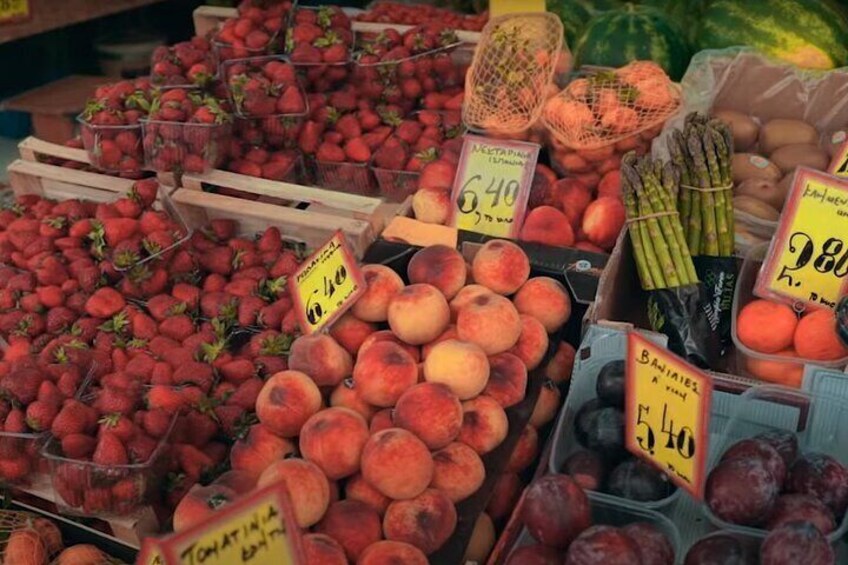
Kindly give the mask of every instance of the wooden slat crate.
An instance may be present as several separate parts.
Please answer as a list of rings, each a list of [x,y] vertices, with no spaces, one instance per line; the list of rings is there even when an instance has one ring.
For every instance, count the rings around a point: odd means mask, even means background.
[[[37,194],[45,197],[59,200],[68,199],[87,199],[100,202],[114,199],[117,194],[129,191],[135,181],[92,172],[83,171],[32,161],[17,159],[7,167],[11,186],[16,194]]]

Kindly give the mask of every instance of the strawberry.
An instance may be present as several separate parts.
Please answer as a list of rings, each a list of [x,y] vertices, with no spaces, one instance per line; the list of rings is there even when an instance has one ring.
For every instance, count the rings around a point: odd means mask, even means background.
[[[170,317],[160,322],[158,329],[160,334],[180,342],[187,338],[195,332],[194,322],[186,315],[182,314]]]
[[[264,384],[262,379],[253,376],[238,383],[236,390],[224,401],[228,405],[240,406],[243,410],[253,410],[255,406],[256,400]]]
[[[179,301],[185,304],[188,310],[194,310],[198,307],[200,299],[200,289],[193,285],[185,283],[177,283],[172,286],[171,292],[172,296]]]
[[[255,368],[252,362],[246,359],[236,359],[222,366],[219,370],[222,377],[229,382],[240,383],[255,376]]]
[[[306,110],[305,102],[302,91],[295,85],[289,85],[283,90],[276,102],[276,112],[280,114],[303,114]]]
[[[186,384],[194,384],[204,391],[210,391],[214,379],[214,375],[211,367],[205,363],[193,362],[188,362],[176,367],[173,376],[174,382],[179,385]]]
[[[128,197],[117,199],[114,203],[115,208],[119,215],[125,218],[137,219],[140,215],[142,211],[141,205],[133,199]]]
[[[144,209],[152,205],[156,199],[159,187],[158,182],[154,179],[146,179],[135,182],[131,190],[131,197],[137,201]],[[141,227],[143,233],[145,233],[143,223]]]
[[[358,120],[353,114],[346,114],[339,119],[334,126],[336,131],[342,134],[344,139],[348,140],[362,135],[362,129]]]
[[[324,142],[318,148],[316,154],[316,159],[320,162],[344,162],[346,156],[345,152],[342,148],[335,144]]]
[[[110,287],[104,287],[97,290],[85,303],[85,311],[91,316],[98,318],[109,318],[124,308],[126,303],[122,295],[114,289]]]
[[[187,438],[187,442],[198,447],[202,447],[209,443],[217,434],[219,430],[218,426],[212,418],[195,410],[185,413],[184,428],[190,431]]]
[[[70,328],[78,318],[77,314],[69,308],[63,306],[59,306],[51,309],[47,312],[45,322],[47,332],[54,334],[58,334],[63,332]]]
[[[170,222],[166,216],[160,212],[151,210],[146,210],[141,215],[138,222],[138,231],[144,235],[148,235],[158,231],[168,231],[170,227]]]
[[[148,461],[158,445],[158,441],[146,434],[138,431],[127,444],[127,449],[128,455],[133,463],[144,463]]]
[[[214,461],[207,455],[194,446],[189,444],[176,444],[174,448],[179,464],[185,473],[187,479],[192,482],[197,482],[203,473],[214,466]]]
[[[255,296],[245,296],[239,301],[237,319],[240,326],[245,327],[256,325],[257,320],[257,316],[262,308],[266,307],[266,303],[260,298]]]
[[[418,185],[419,188],[425,188],[443,190],[448,190],[452,187],[456,171],[456,166],[443,159],[439,159],[425,166],[422,170]]]
[[[56,407],[57,413],[65,398],[65,395],[58,389],[56,384],[49,380],[45,380],[40,384],[36,399],[39,401]]]
[[[344,146],[344,153],[348,160],[359,163],[365,163],[369,161],[371,157],[371,151],[368,146],[362,138],[363,137],[356,137],[347,141]]]
[[[53,308],[63,305],[65,296],[61,286],[53,285],[41,286],[36,289],[36,293],[41,304],[48,308]]]
[[[146,353],[139,353],[131,358],[127,363],[124,369],[128,374],[143,380],[149,380],[153,371],[156,362],[153,357]]]
[[[374,162],[377,167],[389,170],[403,170],[407,159],[407,149],[403,142],[397,137],[390,137],[374,154]]]
[[[94,453],[97,443],[96,439],[87,435],[78,433],[66,435],[61,441],[61,446],[63,455],[68,458],[73,459],[86,459]]]
[[[172,418],[172,413],[160,408],[139,412],[142,416],[142,426],[146,433],[155,439],[163,438],[170,429]]]
[[[125,415],[131,414],[135,410],[137,403],[137,395],[130,391],[109,387],[102,389],[93,403],[93,406],[102,413],[117,413]]]
[[[210,272],[223,275],[227,275],[231,273],[233,269],[233,259],[234,255],[232,250],[228,247],[216,247],[201,254],[199,260],[202,267]]]
[[[11,409],[5,419],[3,429],[5,432],[12,433],[27,433],[27,429],[26,416],[24,411],[18,408]]]
[[[125,416],[117,414],[109,414],[100,418],[98,422],[100,424],[99,433],[100,436],[108,433],[116,436],[122,443],[126,443],[132,438],[135,433],[135,427],[132,422]]]
[[[168,266],[168,272],[172,275],[179,275],[191,273],[195,268],[195,262],[194,255],[186,250],[176,250]]]
[[[182,391],[171,386],[165,385],[152,385],[147,392],[147,402],[149,410],[161,409],[170,414],[177,412],[187,405],[187,400]]]
[[[149,340],[156,336],[158,332],[157,323],[150,317],[143,313],[139,312],[132,316],[130,324],[130,331],[132,336],[136,339]]]
[[[83,492],[83,499],[82,507],[84,512],[90,515],[94,515],[112,510],[113,503],[110,489],[101,487],[86,487]]]
[[[61,439],[68,435],[82,433],[92,430],[96,421],[97,414],[94,409],[74,399],[69,399],[64,402],[62,407],[54,419],[51,428],[51,433],[56,437]]]
[[[243,424],[245,420],[246,412],[242,407],[234,405],[221,405],[215,407],[213,410],[221,429],[228,438],[237,439],[240,435],[244,433]]]
[[[140,224],[139,220],[133,218],[119,217],[114,217],[101,220],[105,240],[108,245],[114,247],[120,242],[128,239],[138,232]]]
[[[311,154],[316,152],[319,146],[321,134],[323,133],[324,126],[316,121],[308,120],[303,126],[298,137],[298,145],[301,151],[306,154]]]
[[[45,377],[43,373],[37,368],[24,366],[12,371],[0,384],[0,388],[12,399],[25,406],[36,400],[41,383]]]
[[[223,292],[209,292],[201,296],[201,311],[206,318],[226,317],[233,318],[237,313],[237,306],[235,298],[227,293]]]
[[[29,428],[37,432],[45,431],[50,429],[51,425],[59,410],[57,405],[36,400],[27,406],[26,413],[26,421]]]
[[[123,443],[117,435],[108,431],[100,434],[95,450],[92,456],[92,461],[98,464],[111,466],[118,465],[125,465],[129,463],[129,459],[126,448]]]
[[[173,379],[172,377],[173,371],[170,365],[165,362],[156,362],[150,376],[150,384],[155,385],[160,384],[165,385],[169,385],[173,384]]]
[[[152,297],[147,300],[147,309],[153,319],[160,323],[175,313],[180,313],[184,308],[183,303],[172,296],[165,294],[160,294]]]
[[[69,372],[62,374],[55,385],[64,398],[71,398],[77,393],[79,386],[82,382],[82,378],[79,376]],[[106,368],[103,362],[98,362],[96,366]]]

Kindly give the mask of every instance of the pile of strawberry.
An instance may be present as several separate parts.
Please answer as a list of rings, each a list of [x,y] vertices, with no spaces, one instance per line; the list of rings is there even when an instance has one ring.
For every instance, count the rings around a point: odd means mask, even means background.
[[[241,118],[263,118],[275,115],[305,114],[307,110],[305,94],[298,83],[295,68],[281,57],[259,57],[225,63],[224,70],[226,85],[236,113]],[[273,127],[274,122],[268,122]]]
[[[157,86],[190,86],[205,87],[211,83],[217,75],[217,64],[209,40],[203,37],[195,36],[189,41],[180,42],[172,46],[159,46],[153,53],[151,63],[151,82]]]
[[[293,4],[288,1],[278,3],[273,4],[264,9],[249,3],[242,3],[239,7],[239,17],[226,19],[220,28],[214,36],[212,42],[219,62],[277,52],[280,34],[284,31],[287,18]]]
[[[409,25],[414,25],[432,23],[440,23],[455,29],[462,29],[472,31],[481,31],[488,20],[488,12],[472,15],[462,14],[455,11],[426,4],[410,4],[386,1],[381,1],[373,4],[370,9],[358,15],[356,19],[360,21],[394,23]]]
[[[300,8],[295,11],[286,38],[285,50],[300,72],[308,92],[328,92],[345,81],[349,73],[346,63],[350,61],[353,38],[352,24],[347,15],[338,6],[323,6],[317,9]]]

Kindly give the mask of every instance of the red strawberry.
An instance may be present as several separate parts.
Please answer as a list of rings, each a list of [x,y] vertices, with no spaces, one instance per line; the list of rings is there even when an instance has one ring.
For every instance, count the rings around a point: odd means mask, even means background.
[[[23,410],[16,408],[11,410],[6,417],[4,424],[3,431],[10,433],[27,433],[27,429],[26,416]]]
[[[148,340],[156,336],[158,332],[158,328],[156,322],[149,316],[140,312],[135,314],[134,314],[131,320],[131,333],[133,337],[137,339]]]
[[[52,308],[47,312],[45,322],[47,332],[54,334],[58,334],[63,332],[72,326],[79,316],[69,308],[62,306]]]
[[[125,415],[132,414],[136,408],[137,402],[137,395],[129,391],[113,388],[103,388],[100,392],[92,405],[102,413],[117,413]]]
[[[92,457],[92,461],[98,464],[111,466],[116,465],[126,465],[129,461],[127,450],[123,443],[116,434],[109,432],[105,432],[100,434],[97,445]]]
[[[186,384],[194,384],[204,391],[210,391],[214,378],[213,370],[210,366],[204,363],[194,362],[189,362],[176,367],[173,376],[174,382],[179,385]]]
[[[150,384],[155,385],[159,384],[166,385],[170,385],[174,383],[172,377],[173,371],[170,365],[165,362],[156,362],[150,376]]]
[[[109,318],[117,313],[125,307],[126,303],[122,295],[117,291],[110,287],[104,287],[97,290],[85,303],[85,311],[91,316],[98,318]]]
[[[321,143],[316,152],[316,159],[321,162],[344,162],[345,158],[345,151],[337,145],[328,143]]]
[[[198,447],[202,447],[209,443],[218,433],[219,427],[211,417],[205,414],[192,410],[185,414],[183,424],[188,432],[187,442]]]
[[[76,433],[65,436],[61,441],[62,452],[65,457],[72,459],[86,459],[93,454],[97,444],[97,439],[84,434]]]
[[[174,298],[185,304],[189,310],[194,310],[198,307],[200,299],[200,289],[193,285],[185,283],[176,283],[172,288],[171,293]]]
[[[33,367],[24,366],[12,371],[0,384],[0,389],[4,390],[11,398],[23,405],[27,405],[36,400],[41,383],[45,377],[41,371]]]
[[[132,438],[136,430],[132,422],[125,416],[118,414],[110,414],[99,419],[100,426],[99,431],[100,436],[107,433],[114,434],[121,442],[126,443]]]
[[[142,234],[147,235],[159,231],[166,231],[171,227],[168,218],[162,213],[158,211],[147,210],[142,213],[139,219],[138,229]]]
[[[78,433],[84,433],[92,429],[97,417],[96,411],[92,408],[74,399],[68,399],[64,403],[61,409],[54,419],[51,428],[51,433],[56,437],[61,439],[68,435]]]
[[[142,412],[142,425],[146,433],[153,438],[158,439],[164,437],[170,428],[172,417],[172,413],[160,408],[157,408]]]
[[[50,429],[51,425],[59,410],[57,405],[36,400],[27,407],[26,412],[26,421],[28,426],[35,431],[45,431]]]
[[[135,198],[140,203],[142,207],[148,207],[152,205],[158,195],[158,191],[159,187],[158,182],[154,179],[145,179],[135,182],[132,188],[131,196]]]
[[[84,500],[82,506],[84,512],[90,515],[94,515],[112,510],[113,503],[110,489],[99,487],[86,487],[83,492],[83,496]]]
[[[39,387],[37,395],[37,400],[56,407],[57,413],[65,398],[62,392],[58,389],[56,384],[49,380],[44,380]]]
[[[82,381],[82,377],[69,372],[67,372],[60,376],[56,384],[57,388],[64,398],[71,398],[77,393],[78,388]],[[98,361],[97,364],[98,368],[102,367],[105,369],[104,363]],[[111,369],[111,362],[108,368]]]
[[[241,382],[233,393],[226,399],[226,404],[238,406],[245,410],[253,410],[255,406],[256,400],[264,384],[261,378],[252,377]]]
[[[147,310],[154,319],[159,322],[163,321],[183,308],[183,304],[172,296],[165,294],[159,294],[148,299],[147,304]]]
[[[102,220],[102,225],[106,243],[110,246],[114,247],[120,242],[128,239],[137,233],[139,229],[139,220],[131,218],[120,217],[108,218]]]
[[[427,165],[422,169],[418,184],[418,188],[426,188],[444,190],[448,190],[452,187],[456,171],[456,166],[443,159],[439,159]]]
[[[47,308],[56,308],[64,303],[65,294],[62,290],[61,286],[52,285],[50,286],[41,286],[36,289],[36,293],[40,302]]]
[[[395,129],[395,135],[409,145],[414,145],[415,143],[421,135],[422,127],[419,123],[409,120],[405,120]]]
[[[118,199],[114,203],[115,209],[123,218],[137,218],[141,215],[142,209],[140,203],[128,197]]]
[[[203,473],[214,466],[214,460],[194,446],[189,444],[178,444],[174,446],[178,461],[185,474],[187,479],[192,482],[197,482]]]
[[[171,414],[180,410],[187,405],[187,400],[182,391],[171,386],[163,385],[152,385],[147,392],[147,402],[149,410],[161,409]]]
[[[303,95],[299,88],[294,85],[290,85],[283,90],[276,103],[276,111],[280,114],[300,114],[305,112],[306,107]]]
[[[344,146],[344,154],[350,161],[360,163],[365,163],[369,161],[371,157],[371,152],[368,146],[362,138],[363,137],[356,137],[347,141]]]
[[[195,328],[194,324],[189,316],[183,314],[181,315],[176,315],[166,319],[159,324],[159,334],[181,342],[195,332]]]
[[[346,140],[361,136],[362,134],[362,129],[358,120],[353,114],[346,114],[337,121],[335,125],[335,130],[343,135]]]
[[[208,271],[223,275],[227,275],[231,273],[233,269],[233,249],[223,246],[211,249],[201,254],[199,259],[202,267]]]
[[[137,432],[127,444],[127,449],[128,455],[133,463],[143,463],[148,461],[158,445],[156,440],[144,433]]]
[[[133,376],[145,381],[149,380],[153,371],[156,362],[154,358],[146,353],[142,352],[132,357],[127,363],[124,369],[127,373]]]
[[[252,362],[246,359],[236,359],[222,366],[219,370],[223,378],[229,382],[240,383],[254,376],[256,371]]]
[[[404,144],[397,137],[390,137],[374,154],[374,162],[377,167],[390,170],[403,170],[407,159],[407,150]]]
[[[324,128],[319,122],[308,120],[303,126],[300,131],[298,138],[298,144],[300,149],[306,154],[311,154],[316,152],[320,142],[320,138]]]

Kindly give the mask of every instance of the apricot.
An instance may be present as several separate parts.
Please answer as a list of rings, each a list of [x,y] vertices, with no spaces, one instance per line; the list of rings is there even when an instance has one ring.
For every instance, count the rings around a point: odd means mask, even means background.
[[[508,352],[518,357],[524,364],[528,371],[535,369],[540,364],[548,350],[549,342],[548,335],[542,323],[535,318],[526,314],[520,314],[521,330],[517,343]]]
[[[546,378],[557,384],[562,383],[570,379],[576,354],[575,348],[566,341],[560,342],[554,355],[544,369],[544,374]]]
[[[576,230],[580,227],[582,218],[587,208],[592,201],[592,192],[584,183],[574,178],[565,178],[560,180],[554,185],[553,190],[561,209],[568,218],[572,228]]]
[[[443,245],[431,245],[416,252],[411,259],[407,269],[407,274],[411,284],[421,283],[429,284],[440,290],[447,300],[451,300],[466,283],[466,266],[464,258],[456,249]]]
[[[475,523],[470,540],[466,548],[462,562],[466,563],[470,561],[480,563],[485,563],[494,546],[496,538],[494,524],[491,518],[486,512],[482,512],[478,517]]]
[[[575,238],[573,229],[569,219],[564,213],[551,206],[539,206],[528,213],[520,232],[519,240],[544,244],[557,247],[568,247],[574,244]]]
[[[392,500],[382,494],[368,483],[361,474],[356,474],[348,479],[345,488],[345,498],[351,500],[357,500],[366,503],[375,510],[382,516],[391,501]]]
[[[421,347],[421,358],[425,360],[434,347],[439,343],[452,339],[457,339],[457,334],[455,325],[452,324],[447,327],[444,332],[434,340],[426,344]]]
[[[383,495],[395,500],[412,498],[423,492],[431,482],[433,473],[433,461],[427,446],[411,432],[398,428],[391,428],[377,433],[370,437],[363,450],[361,461],[362,476]]]
[[[236,492],[224,486],[218,485],[203,486],[195,485],[181,499],[174,511],[173,520],[174,532],[181,532],[208,519],[218,509],[234,501],[238,496]]]
[[[789,361],[781,361],[757,358],[753,356],[749,356],[744,359],[745,367],[750,374],[756,378],[765,381],[783,385],[794,388],[800,388],[803,380],[804,367],[803,363],[793,363]],[[774,355],[791,359],[797,359],[799,356],[793,347],[774,354]]]
[[[389,407],[394,405],[405,390],[417,383],[418,377],[418,370],[416,362],[403,348],[390,342],[379,342],[369,347],[363,354],[358,357],[353,373],[353,379],[359,395],[363,400],[375,406],[382,407]]]
[[[527,255],[518,245],[506,240],[490,240],[479,249],[472,262],[472,272],[475,283],[483,286],[498,294],[505,295],[510,295],[516,292],[527,280],[530,273],[530,264]]]
[[[444,384],[461,400],[466,400],[477,396],[485,387],[488,381],[490,369],[488,360],[484,351],[478,346],[473,343],[452,339],[437,344],[432,348],[424,362],[424,375],[427,382]]]
[[[536,428],[537,430],[554,419],[559,409],[561,400],[561,393],[555,384],[550,381],[546,381],[541,388],[540,392],[529,421],[529,424]]]
[[[445,494],[435,489],[427,489],[412,499],[393,501],[387,509],[383,521],[383,528],[386,539],[408,543],[418,548],[426,554],[431,554],[440,548],[449,538],[456,528],[457,516],[455,506]]]
[[[625,222],[626,216],[624,205],[619,198],[602,196],[589,204],[584,213],[582,221],[582,230],[590,242],[605,250],[612,249]]]
[[[400,276],[387,266],[376,264],[364,265],[361,269],[366,285],[366,290],[353,305],[350,311],[356,318],[368,322],[383,322],[387,320],[387,311],[389,302],[405,285]]]
[[[380,517],[374,509],[362,502],[354,500],[343,500],[331,504],[323,518],[316,526],[315,531],[330,536],[343,548],[346,558],[352,562],[356,562],[362,552],[370,545],[378,541],[383,537]]]
[[[351,313],[347,312],[337,319],[332,325],[329,330],[330,336],[336,340],[350,355],[355,356],[362,344],[368,336],[378,330],[375,324],[358,319]]]
[[[411,387],[402,394],[395,407],[392,419],[395,425],[413,433],[432,450],[439,449],[447,445],[456,438],[461,428],[463,416],[461,402],[445,384],[426,382]]]
[[[532,464],[539,452],[539,441],[538,434],[535,428],[528,424],[522,431],[515,447],[510,455],[506,468],[510,472],[521,472]]]
[[[358,413],[369,423],[378,409],[364,401],[359,394],[352,378],[347,378],[334,388],[330,396],[330,406],[348,408]]]
[[[360,347],[358,354],[361,355],[370,347],[376,343],[387,341],[401,346],[416,362],[420,361],[421,355],[420,348],[414,345],[410,345],[402,341],[389,330],[381,330],[372,334],[364,341]]]
[[[811,312],[803,316],[798,323],[794,333],[794,347],[801,358],[825,361],[832,361],[848,356],[848,349],[841,341],[837,333],[837,323],[834,311],[822,309]]]
[[[330,503],[330,487],[326,476],[318,466],[311,462],[296,458],[291,458],[276,461],[263,472],[257,483],[258,489],[281,481],[285,486],[288,492],[296,522],[301,528],[307,528],[318,522],[324,515]]]
[[[464,443],[454,442],[433,453],[434,469],[433,479],[430,486],[444,492],[450,500],[456,503],[463,500],[477,491],[484,482],[486,474],[484,465],[479,455],[470,447]]]
[[[422,222],[433,224],[446,225],[450,212],[450,195],[449,191],[430,188],[421,188],[413,195],[412,204],[414,214],[416,219]]]
[[[522,482],[517,473],[505,472],[499,476],[493,488],[492,494],[485,510],[493,520],[497,521],[510,516],[516,506],[523,487]]]
[[[383,540],[377,542],[366,548],[361,555],[357,565],[428,565],[427,556],[418,548],[407,543],[398,541]]]
[[[480,295],[493,293],[490,289],[480,284],[469,284],[461,289],[450,302],[451,320],[455,322],[460,310],[475,298]]]
[[[742,308],[736,320],[736,331],[739,341],[746,346],[755,351],[763,353],[776,353],[792,346],[798,319],[792,308],[785,304],[764,300],[754,300]]]
[[[323,333],[317,333],[311,335],[301,336],[292,344],[288,362],[289,369],[300,371],[309,375],[318,386],[335,386],[346,377],[350,376],[353,366],[353,360],[350,353],[346,350],[331,336]]]
[[[358,472],[362,451],[369,437],[368,425],[361,415],[349,408],[333,407],[318,412],[305,423],[300,433],[299,446],[303,457],[317,465],[329,479],[336,480]]]
[[[460,310],[456,322],[458,336],[462,340],[477,344],[488,355],[492,355],[506,351],[516,344],[520,335],[522,326],[518,312],[513,304],[505,297],[494,294],[489,294],[476,297]]]
[[[499,403],[490,397],[483,395],[463,402],[463,421],[458,440],[472,447],[478,454],[483,455],[496,448],[506,438],[508,431],[508,420],[503,408]]]
[[[305,421],[321,408],[322,400],[320,391],[313,380],[305,374],[296,370],[288,370],[273,374],[265,383],[260,391],[256,401],[256,413],[260,422],[265,425],[268,429],[282,437],[294,437],[298,435]]]
[[[393,420],[393,408],[385,408],[376,412],[369,425],[369,430],[372,435],[385,429],[395,427]]]
[[[567,322],[570,317],[572,308],[570,296],[564,286],[558,281],[549,277],[535,277],[528,280],[518,291],[513,299],[516,308],[520,313],[533,316],[542,323],[548,333],[554,333]]]
[[[523,400],[526,392],[527,384],[527,369],[521,359],[510,353],[501,353],[489,357],[490,372],[488,382],[483,393],[492,398],[505,408],[515,405]]]
[[[397,337],[406,343],[413,345],[419,345],[432,341],[444,331],[450,322],[450,311],[445,297],[436,287],[426,284],[412,284],[401,290],[391,301],[388,308],[388,322],[391,329]]]
[[[348,562],[343,548],[336,540],[326,534],[308,533],[303,535],[302,542],[304,552],[304,556],[307,564],[334,565],[347,565]]]
[[[230,462],[232,469],[243,471],[256,480],[267,467],[277,460],[282,459],[294,453],[295,445],[290,441],[275,435],[266,425],[258,424],[250,427],[246,436],[236,441],[233,445],[230,452]]]

